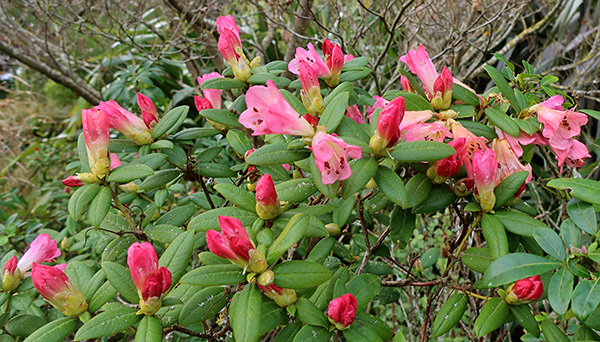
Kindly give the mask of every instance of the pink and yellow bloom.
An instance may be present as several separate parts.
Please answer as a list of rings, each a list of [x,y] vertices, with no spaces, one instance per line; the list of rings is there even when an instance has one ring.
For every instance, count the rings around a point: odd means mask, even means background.
[[[226,216],[219,216],[218,219],[222,233],[212,230],[207,230],[207,244],[210,251],[219,256],[228,259],[233,263],[239,266],[245,270],[249,270],[252,272],[261,273],[266,270],[267,264],[264,255],[259,251],[256,248],[242,224],[238,219]]]
[[[231,67],[236,79],[244,82],[250,77],[251,73],[250,69],[251,67],[248,58],[245,56],[241,42],[239,29],[232,15],[228,15],[226,16],[220,16],[216,22],[219,33],[218,48],[227,62]]]
[[[376,131],[370,141],[370,146],[373,150],[375,154],[379,155],[388,148],[394,147],[401,137],[400,123],[402,122],[405,112],[404,98],[398,97],[389,103],[381,112],[377,120]]]
[[[345,330],[354,322],[356,314],[357,306],[357,299],[350,292],[339,297],[334,299],[329,303],[327,313],[329,322],[334,325],[338,330]]]
[[[274,184],[271,175],[265,173],[259,180],[256,185],[256,190],[255,194],[256,198],[256,211],[259,217],[265,220],[271,220],[277,217],[280,212],[280,208],[278,199]]]
[[[124,134],[128,138],[133,140],[137,145],[147,145],[152,143],[153,139],[150,130],[146,125],[143,120],[132,113],[126,110],[113,100],[108,100],[110,101],[102,102],[97,106],[106,113],[110,127]]]
[[[103,178],[108,174],[110,165],[109,154],[108,149],[110,130],[109,124],[110,122],[105,111],[101,108],[94,107],[93,109],[86,110],[82,110],[82,122],[84,138],[88,157],[88,162],[91,170],[94,175],[99,178]]]
[[[158,262],[158,257],[154,248],[149,242],[140,243],[135,241],[129,248],[127,254],[127,261],[133,281],[138,291],[140,309],[139,313],[147,315],[152,315],[160,309],[163,297],[169,289],[172,281],[171,276],[171,272],[165,267],[159,267]]]
[[[496,181],[498,164],[496,154],[492,149],[487,149],[485,152],[480,150],[475,151],[473,158],[472,172],[473,176],[472,177],[475,184],[475,197],[484,213],[491,211],[495,205],[496,199],[494,192]]]
[[[321,94],[321,89],[317,75],[310,65],[306,62],[302,61],[300,62],[299,77],[302,85],[301,94],[301,98],[304,105],[312,116],[319,116],[323,112],[324,108],[323,98]]]
[[[267,86],[253,86],[247,91],[245,99],[248,108],[240,115],[239,122],[245,127],[253,130],[253,135],[278,134],[298,135],[305,137],[310,137],[314,135],[314,129],[312,125],[297,112],[290,105],[279,91],[272,80],[267,80]]]
[[[77,317],[86,311],[88,307],[85,297],[77,288],[61,269],[57,267],[53,267],[34,263],[33,266],[32,277],[33,283],[37,291],[58,310],[65,315],[71,317]]]
[[[348,163],[348,158],[360,159],[362,155],[362,151],[360,147],[347,144],[344,140],[322,132],[318,132],[313,138],[312,144],[311,148],[314,154],[317,168],[321,171],[323,184],[332,184],[338,180],[345,180],[351,176],[352,171]]]

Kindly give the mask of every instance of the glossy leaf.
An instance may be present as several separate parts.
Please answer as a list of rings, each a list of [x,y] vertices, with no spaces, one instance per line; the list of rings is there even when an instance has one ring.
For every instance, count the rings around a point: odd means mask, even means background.
[[[408,207],[408,195],[403,182],[401,178],[392,170],[382,165],[380,165],[377,170],[374,179],[380,190],[392,201],[400,206],[404,208]]]
[[[122,184],[128,183],[137,179],[149,176],[154,174],[154,171],[148,166],[144,164],[130,164],[128,165],[122,165],[112,170],[109,174],[106,179],[109,182],[114,182]]]
[[[596,180],[577,178],[562,178],[560,179],[555,179],[548,182],[547,186],[559,189],[571,189],[571,194],[573,197],[585,202],[600,205],[600,183]]]
[[[462,293],[457,293],[449,298],[439,310],[432,324],[432,337],[441,336],[457,325],[467,308],[467,303],[468,301],[466,295]]]
[[[235,205],[241,208],[250,212],[255,213],[256,202],[255,195],[243,189],[232,184],[224,183],[219,183],[214,186],[214,189],[218,191],[224,198],[228,200]]]
[[[101,313],[94,317],[83,325],[77,332],[75,336],[76,341],[88,339],[95,339],[104,336],[108,336],[126,329],[135,324],[142,319],[142,315],[136,315],[137,309],[135,308],[131,308],[119,305],[115,307],[111,307],[110,310]]]
[[[213,78],[205,80],[201,85],[201,89],[224,89],[222,90],[229,89],[237,89],[245,87],[245,83],[240,81],[236,79],[228,78],[222,78]]]
[[[242,269],[238,266],[234,264],[228,265],[212,265],[202,266],[189,272],[182,277],[180,281],[183,284],[188,284],[198,286],[209,286],[232,285],[242,282],[246,279]]]
[[[493,216],[489,215],[483,215],[481,222],[482,231],[485,239],[489,247],[490,252],[493,259],[497,259],[509,253],[509,249],[507,237],[505,229],[501,222]]]
[[[189,110],[189,106],[179,106],[170,110],[161,117],[154,127],[152,131],[152,136],[155,140],[160,138],[164,135],[170,134],[176,131],[186,118]]]
[[[233,335],[236,342],[254,342],[259,340],[260,325],[260,321],[262,313],[262,296],[256,284],[252,283],[245,286],[243,290],[235,294],[231,301],[229,309],[230,319],[230,323],[233,330]]]
[[[536,241],[541,248],[547,253],[553,257],[558,260],[565,261],[567,257],[565,247],[562,242],[558,234],[551,229],[535,229],[533,236]]]
[[[360,274],[352,279],[346,286],[346,291],[353,294],[356,298],[358,303],[357,311],[362,311],[368,304],[379,292],[381,286],[380,281],[378,277],[372,274]]]
[[[474,326],[474,330],[477,336],[481,337],[501,327],[509,313],[508,305],[502,298],[494,297],[487,301],[482,308],[479,315],[475,321]]]
[[[95,197],[90,203],[88,210],[88,219],[93,227],[99,227],[102,222],[106,216],[110,208],[112,195],[111,189],[107,187],[102,187]]]
[[[314,326],[320,326],[325,328],[329,328],[329,323],[327,318],[321,309],[320,311],[310,300],[300,297],[296,303],[297,312],[297,316],[299,320],[306,324]]]
[[[555,325],[550,318],[546,318],[548,319],[543,320],[541,324],[542,331],[547,341],[556,342],[570,342],[566,335],[562,332],[560,328]]]
[[[277,165],[289,163],[307,158],[310,154],[310,150],[306,148],[289,150],[287,143],[277,143],[275,144],[268,144],[259,148],[250,154],[246,159],[246,163],[252,165]]]
[[[169,244],[168,248],[164,251],[159,260],[159,266],[167,267],[171,273],[172,277],[172,283],[176,284],[182,276],[191,260],[194,248],[195,240],[195,236],[193,231],[187,231],[178,235],[172,243]]]
[[[275,185],[275,189],[277,193],[279,201],[285,201],[291,203],[299,203],[305,201],[318,190],[312,180],[307,178],[300,178],[287,181]]]
[[[496,260],[489,266],[485,272],[482,280],[483,284],[486,288],[495,287],[514,282],[518,280],[547,272],[560,267],[561,263],[534,254],[518,253],[512,253],[504,256]]]
[[[320,118],[319,123],[320,126],[325,126],[328,132],[334,132],[337,127],[345,114],[348,103],[349,96],[349,92],[342,92],[334,96],[333,100],[329,100]]]
[[[468,267],[475,271],[480,273],[484,273],[487,269],[494,261],[492,257],[491,252],[489,248],[476,247],[472,247],[466,250],[465,250],[461,257],[461,261]]]
[[[428,196],[432,188],[432,184],[427,175],[423,174],[418,174],[413,177],[407,182],[406,187],[406,193],[409,194],[408,199],[408,207],[413,207],[423,202]]]
[[[500,220],[508,231],[515,234],[525,236],[532,237],[535,230],[539,228],[546,229],[550,229],[546,224],[526,214],[514,211],[498,211],[493,216]]]
[[[66,337],[70,335],[78,326],[78,322],[76,318],[67,317],[63,317],[50,322],[38,329],[26,338],[23,342],[59,342],[64,341]]]
[[[518,101],[514,93],[513,88],[509,84],[500,71],[498,71],[494,66],[485,65],[484,68],[489,75],[497,86],[500,91],[508,100],[513,108],[514,108],[516,112],[520,112],[522,108],[520,108]]]
[[[155,316],[144,316],[140,322],[138,326],[137,331],[135,337],[135,342],[158,342],[162,341],[162,328],[161,321]]]
[[[520,131],[519,127],[515,121],[507,115],[498,109],[493,107],[489,107],[485,109],[485,113],[489,120],[496,126],[506,133],[515,137],[519,136]]]
[[[538,338],[540,336],[540,332],[538,324],[531,311],[531,307],[527,304],[511,306],[509,307],[520,325],[530,333]]]
[[[416,227],[416,215],[412,213],[409,209],[403,209],[399,206],[395,206],[391,213],[390,222],[389,227],[391,232],[391,236],[393,240],[398,246],[400,249],[404,249],[408,244],[413,235],[414,231]]]
[[[576,200],[570,202],[567,206],[567,212],[572,221],[581,229],[591,235],[595,235],[598,230],[596,219],[596,214],[594,209],[592,205],[584,202],[576,201]]]
[[[213,318],[229,301],[230,295],[225,295],[224,292],[225,288],[221,287],[207,287],[195,293],[191,298],[186,301],[181,309],[179,316],[179,323],[184,326],[186,326]]]
[[[500,182],[494,189],[494,193],[496,197],[496,202],[493,209],[497,209],[501,207],[514,197],[526,180],[529,174],[529,171],[519,171],[514,173]]]
[[[89,184],[81,187],[75,191],[69,200],[68,207],[69,213],[73,219],[77,221],[81,219],[84,211],[88,205],[96,196],[100,189],[100,186],[97,184]]]
[[[585,321],[600,303],[600,280],[592,281],[583,278],[575,288],[572,298],[572,309],[575,316],[581,321]]]
[[[435,141],[413,141],[409,142],[403,142],[398,144],[392,153],[395,160],[406,162],[436,161],[450,156],[456,153],[456,150],[448,144]]]
[[[351,165],[352,171],[352,175],[342,183],[342,196],[344,200],[352,196],[357,192],[361,190],[375,175],[377,171],[378,167],[377,161],[374,157],[370,156],[365,158],[357,160]]]
[[[317,286],[328,280],[332,274],[329,269],[322,265],[308,261],[292,260],[276,265],[273,269],[275,276],[274,284],[280,287],[285,288],[297,289],[312,288]]]
[[[130,271],[129,269],[119,264],[112,262],[106,261],[101,264],[107,278],[112,285],[121,295],[125,299],[131,303],[138,303],[139,300],[137,290],[133,282]]]
[[[556,272],[551,278],[547,293],[550,304],[553,310],[560,315],[565,315],[567,311],[573,294],[574,278],[573,274],[569,271],[567,267],[563,267]]]
[[[308,228],[310,217],[305,214],[295,214],[289,221],[284,229],[273,243],[269,249],[266,260],[269,265],[274,264],[280,256],[301,239]]]

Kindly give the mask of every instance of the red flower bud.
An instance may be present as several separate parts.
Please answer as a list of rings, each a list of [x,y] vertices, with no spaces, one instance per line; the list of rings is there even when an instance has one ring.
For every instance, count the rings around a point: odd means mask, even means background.
[[[66,316],[74,317],[78,316],[87,310],[88,305],[83,294],[77,290],[76,286],[71,281],[62,270],[57,267],[46,266],[35,263],[33,265],[32,277],[33,283],[38,292],[57,309]]]
[[[350,293],[348,293],[331,301],[330,302],[328,308],[328,318],[331,323],[335,325],[338,330],[343,330],[347,328],[354,322],[357,308],[357,299]]]
[[[517,305],[526,303],[534,301],[540,299],[544,292],[544,288],[539,275],[536,276],[525,278],[518,281],[507,289],[505,299],[508,304]]]
[[[161,300],[165,293],[169,290],[172,281],[170,271],[165,267],[158,267],[158,258],[154,247],[148,242],[141,243],[135,242],[129,248],[127,254],[127,263],[130,269],[131,275],[138,292],[140,299],[140,313],[151,315],[157,312],[161,306]]]

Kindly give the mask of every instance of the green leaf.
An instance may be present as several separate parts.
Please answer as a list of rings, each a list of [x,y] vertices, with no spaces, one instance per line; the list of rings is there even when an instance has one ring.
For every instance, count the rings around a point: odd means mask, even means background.
[[[201,115],[208,119],[221,124],[231,127],[237,127],[242,125],[238,121],[238,117],[226,109],[205,109],[200,112],[200,116]]]
[[[332,274],[329,269],[322,265],[308,261],[292,260],[276,265],[273,269],[275,276],[274,284],[283,288],[297,289],[312,288],[317,286],[328,280]]]
[[[496,260],[489,266],[485,272],[482,280],[483,284],[486,288],[497,287],[504,284],[511,283],[524,278],[541,274],[555,269],[561,266],[561,262],[553,261],[548,259],[534,254],[518,253],[513,253],[502,257]]]
[[[462,293],[457,293],[448,299],[438,312],[432,326],[432,337],[437,337],[443,335],[455,326],[460,320],[467,308],[467,297]]]
[[[87,281],[91,279],[93,275],[92,270],[82,262],[75,260],[71,260],[68,264],[64,272],[80,291],[87,282]]]
[[[255,214],[239,208],[233,207],[225,207],[223,208],[219,208],[202,213],[192,218],[188,225],[188,230],[192,230],[204,232],[211,230],[215,230],[220,231],[220,226],[218,220],[218,216],[227,216],[234,217],[241,221],[243,226],[251,226],[254,221],[258,218]]]
[[[497,259],[509,253],[508,241],[505,229],[501,222],[498,219],[491,215],[483,215],[481,222],[482,231],[485,239],[489,247],[490,252],[493,259]]]
[[[456,99],[466,103],[473,106],[477,107],[480,105],[480,101],[476,94],[464,87],[456,83],[453,83],[452,88],[452,97]]]
[[[85,144],[85,140],[83,132],[79,134],[77,142],[77,151],[78,155],[81,165],[81,171],[90,173],[91,171],[89,164],[86,145]]]
[[[275,329],[281,325],[286,325],[288,322],[288,317],[286,311],[282,308],[277,305],[274,301],[271,300],[263,302],[261,310],[262,312],[260,328],[261,328],[259,334],[262,336]]]
[[[502,73],[492,66],[486,65],[485,64],[484,68],[489,75],[497,86],[501,93],[507,98],[511,105],[515,110],[516,112],[520,112],[522,109],[520,106],[512,88],[502,74]]]
[[[342,73],[339,78],[341,83],[342,82],[352,82],[357,81],[364,78],[370,74],[372,70],[372,69],[365,67],[361,68],[363,69],[357,70],[347,71]]]
[[[290,164],[296,161],[307,158],[310,154],[310,150],[305,148],[289,150],[287,143],[278,143],[274,144],[268,144],[259,148],[250,154],[246,159],[246,163],[250,165],[271,165]]]
[[[383,341],[379,335],[374,331],[368,327],[362,326],[355,322],[347,329],[343,331],[343,335],[348,342],[364,342],[362,341],[376,342]]]
[[[109,144],[109,152],[114,153],[134,152],[138,152],[140,146],[133,141],[129,139],[110,139]],[[87,154],[86,156],[86,164],[87,162]],[[91,172],[88,168],[87,172]]]
[[[301,297],[296,301],[297,315],[298,319],[302,322],[314,326],[320,326],[325,328],[329,328],[329,323],[327,318],[321,309],[320,311],[318,307],[309,300]]]
[[[183,226],[185,222],[187,222],[196,211],[195,205],[191,204],[184,205],[178,206],[172,209],[163,215],[157,220],[155,222],[156,225],[166,224],[176,226]]]
[[[393,90],[386,92],[383,96],[386,100],[390,101],[400,96],[404,98],[405,102],[405,107],[407,111],[412,111],[433,110],[433,108],[428,100],[424,97],[420,95],[398,90]]]
[[[273,80],[273,81],[277,87],[287,87],[291,81],[287,78],[279,76],[276,76],[270,73],[264,72],[259,72],[257,73],[253,73],[246,81],[247,83],[252,84],[265,84],[269,80]]]
[[[232,299],[229,309],[230,319],[230,323],[233,330],[233,335],[236,342],[248,342],[259,341],[260,323],[262,312],[262,296],[254,282],[245,286],[241,292],[236,293]]]
[[[111,189],[107,187],[102,187],[100,190],[91,202],[88,209],[88,218],[93,227],[99,227],[102,222],[106,216],[110,208],[111,201],[112,195]]]
[[[78,285],[78,289],[85,295],[87,301],[89,302],[105,280],[105,272],[101,269],[100,269],[80,287]],[[86,278],[81,278],[79,279],[83,280]],[[72,279],[67,273],[70,279]]]
[[[484,273],[487,269],[494,261],[489,248],[475,247],[471,247],[464,252],[461,257],[461,261],[468,267],[475,271],[480,273]]]
[[[158,140],[150,145],[150,149],[158,149],[165,148],[172,149],[174,145],[173,144],[171,141],[167,140]]]
[[[333,333],[324,328],[308,325],[304,325],[298,332],[294,337],[293,342],[326,342],[330,341]]]
[[[378,294],[381,287],[379,278],[375,275],[371,274],[360,274],[352,279],[346,286],[347,293],[352,293],[356,297],[358,304],[357,311],[361,311],[366,308],[369,302]]]
[[[225,183],[215,184],[214,189],[218,191],[224,198],[228,200],[235,205],[241,208],[250,212],[255,213],[256,211],[256,201],[255,196],[251,193],[240,188],[232,184]]]
[[[304,235],[308,227],[310,218],[309,215],[303,214],[295,214],[289,221],[284,229],[269,249],[266,260],[269,265],[274,264],[280,256],[288,250],[292,246],[298,242]]]
[[[482,308],[479,315],[475,321],[474,326],[474,331],[478,337],[482,337],[486,334],[495,330],[501,327],[509,313],[508,306],[504,299],[495,296],[487,301]]]
[[[421,97],[426,98],[426,94],[422,88],[421,83],[417,81],[412,73],[408,70],[401,68],[397,70],[400,74],[407,78],[412,87]]]
[[[160,170],[155,172],[155,174],[148,177],[140,184],[139,189],[144,191],[154,189],[165,185],[169,183],[181,175],[180,169],[166,169],[164,170]]]
[[[515,234],[524,236],[533,237],[533,232],[539,228],[550,229],[546,224],[540,221],[533,218],[526,214],[514,211],[498,211],[493,216],[500,220],[508,231]]]
[[[179,323],[184,326],[188,326],[197,323],[213,318],[221,309],[227,305],[231,296],[224,293],[225,288],[221,287],[208,287],[199,291],[184,303],[179,315]]]
[[[226,135],[227,140],[231,146],[239,155],[244,156],[246,152],[252,148],[252,143],[250,139],[242,131],[238,130],[229,130]]]
[[[337,98],[340,94],[344,93],[348,93],[352,92],[354,88],[351,82],[342,82],[337,86],[323,99],[324,103],[324,106],[328,106],[331,101]]]
[[[551,318],[547,318],[542,321],[541,325],[542,331],[546,340],[550,342],[569,342],[569,340],[565,334],[553,323]]]
[[[316,165],[314,156],[310,156],[310,171],[313,177],[313,181],[318,190],[324,195],[329,198],[332,199],[336,198],[337,193],[339,186],[340,181],[337,181],[332,184],[322,184],[322,175],[320,171]]]
[[[335,239],[331,237],[325,237],[318,242],[313,248],[308,256],[306,260],[309,261],[322,264],[330,253],[335,243]]]
[[[158,342],[162,341],[162,328],[161,321],[155,316],[144,316],[140,322],[135,336],[135,342]]]
[[[511,135],[515,137],[519,137],[520,129],[516,122],[510,117],[500,110],[493,107],[488,107],[485,111],[487,117],[495,126],[499,128],[506,133]]]
[[[423,202],[428,196],[431,190],[432,184],[427,175],[423,174],[417,174],[408,181],[406,185],[406,193],[412,195],[408,197],[408,208],[413,207]]]
[[[374,179],[379,188],[385,195],[388,198],[395,203],[403,208],[408,207],[408,195],[403,182],[401,178],[392,170],[382,165],[380,165],[377,170]],[[411,233],[412,236],[412,230]]]
[[[133,161],[132,164],[144,164],[148,166],[154,170],[163,165],[164,161],[167,159],[167,155],[162,153],[153,153],[138,158]]]
[[[363,57],[357,57],[346,62],[344,64],[341,70],[344,71],[360,69],[365,66],[368,62],[369,58],[365,56],[361,56]]]
[[[432,247],[425,251],[420,258],[422,263],[422,267],[425,269],[432,266],[436,263],[438,259],[440,254],[439,249],[438,247]]]
[[[142,319],[142,315],[136,315],[137,309],[119,305],[115,307],[113,305],[109,310],[101,313],[94,317],[83,325],[77,332],[74,339],[77,341],[88,339],[95,339],[100,337],[107,336],[123,331],[131,326],[132,326]]]
[[[456,150],[448,144],[435,141],[412,141],[410,142],[402,142],[397,145],[392,153],[392,157],[396,160],[406,162],[436,161],[450,156],[456,153]]]
[[[512,312],[517,320],[521,326],[534,336],[538,337],[540,336],[540,332],[538,324],[532,313],[529,305],[525,304],[523,305],[516,305],[510,307]]]
[[[511,199],[515,196],[525,182],[529,174],[529,171],[520,171],[513,174],[501,181],[496,187],[494,191],[496,198],[496,202],[493,209],[498,209],[508,202]]]
[[[575,316],[579,321],[585,321],[600,303],[600,287],[598,283],[600,280],[592,281],[583,278],[575,288],[572,299],[572,309]]]
[[[390,341],[393,335],[392,331],[385,321],[366,312],[362,311],[356,313],[355,321],[353,324],[360,328],[364,327],[378,334],[381,339],[385,341]]]
[[[131,303],[138,303],[139,301],[137,290],[132,279],[131,274],[129,269],[119,264],[113,262],[105,261],[107,262],[102,262],[101,266],[105,273],[107,278],[111,284],[121,295],[125,299]]]
[[[600,205],[600,182],[596,180],[585,179],[579,178],[563,178],[559,179],[555,179],[548,182],[547,186],[559,189],[571,189],[571,195],[575,198],[588,203]]]
[[[44,326],[46,323],[44,318],[35,315],[25,314],[18,314],[10,319],[5,325],[4,327],[8,333],[14,336],[23,337],[28,336]],[[3,322],[7,321],[8,317],[4,316]],[[16,298],[20,298],[15,296],[15,299],[13,299],[14,302]]]
[[[228,78],[222,78],[213,78],[205,80],[201,85],[201,90],[210,89],[237,89],[245,87],[245,83],[240,81],[236,79]]]
[[[164,135],[171,134],[176,131],[186,118],[189,110],[189,106],[179,106],[170,110],[157,122],[152,131],[152,136],[155,140],[160,138]]]
[[[568,309],[573,293],[574,277],[567,267],[561,267],[552,277],[547,292],[549,301],[552,308],[555,312],[561,315],[565,315]]]
[[[209,265],[200,267],[193,270],[184,275],[179,281],[183,284],[188,284],[198,286],[212,286],[231,285],[240,283],[246,280],[243,270],[238,266],[234,264],[228,265]]]
[[[317,191],[317,189],[315,185],[311,179],[303,178],[286,181],[281,183],[280,183],[275,186],[279,201],[285,201],[291,203],[299,203],[304,201],[307,199]]]
[[[173,139],[174,141],[195,140],[206,137],[210,137],[214,136],[219,133],[219,131],[211,128],[197,127],[190,128],[184,129],[174,134]]]
[[[100,186],[97,184],[88,184],[83,186],[76,190],[69,200],[68,206],[68,210],[72,218],[77,221],[81,219],[83,213],[88,204],[93,200],[100,189]]]
[[[116,182],[122,184],[128,183],[134,180],[149,176],[154,174],[154,171],[148,166],[144,164],[130,164],[128,165],[122,165],[110,171],[110,172],[106,179],[109,182]]]
[[[227,165],[214,163],[198,163],[197,169],[201,176],[207,177],[218,178],[225,178],[234,177],[238,174],[231,170]]]
[[[186,231],[175,238],[175,239],[163,253],[159,260],[159,266],[167,267],[171,273],[172,277],[172,283],[176,284],[182,276],[191,260],[194,248],[195,240],[195,235],[193,231]]]
[[[591,235],[595,235],[598,229],[596,219],[596,214],[594,209],[592,205],[590,204],[578,201],[570,201],[567,206],[567,212],[572,221],[581,229]]]
[[[485,137],[488,141],[492,141],[493,139],[497,138],[497,136],[493,129],[488,126],[483,124],[479,122],[466,120],[460,120],[459,123],[460,123],[471,132],[477,136]]]
[[[337,95],[330,101],[328,103],[320,117],[319,124],[321,126],[325,126],[328,132],[334,132],[337,127],[345,114],[348,102],[349,96],[349,92],[342,92]]]
[[[436,211],[441,210],[451,205],[455,201],[456,197],[455,193],[445,184],[433,185],[427,198],[422,202],[418,205],[413,208],[412,212],[416,214],[431,213]]]
[[[391,213],[390,222],[389,227],[391,232],[391,236],[393,240],[398,246],[400,249],[404,249],[408,244],[413,235],[414,231],[416,227],[416,215],[411,212],[410,210],[401,208],[400,206],[395,206]]]
[[[68,317],[64,317],[50,322],[38,329],[26,338],[23,342],[59,342],[63,341],[77,328],[78,324],[78,320],[75,318]]]
[[[334,223],[341,227],[346,225],[354,208],[356,197],[352,196],[344,201],[340,201],[337,203],[342,203],[335,209],[334,209],[332,214]]]
[[[90,299],[89,303],[88,312],[95,312],[107,302],[116,295],[117,291],[111,284],[110,282],[105,282],[92,296],[91,301]]]
[[[565,247],[562,242],[558,234],[551,229],[535,229],[533,236],[536,241],[541,248],[547,253],[556,259],[565,262],[567,257],[565,250]]]
[[[569,217],[567,219],[563,221],[560,227],[560,235],[562,239],[566,246],[570,248],[577,247],[581,246],[581,240],[582,232]]]
[[[294,110],[300,114],[308,113],[308,111],[301,101],[295,95],[284,89],[278,89],[281,94]],[[300,83],[298,87],[299,89],[300,87]]]
[[[342,198],[345,200],[359,191],[371,180],[376,173],[378,168],[378,164],[374,156],[370,156],[365,158],[357,160],[351,165],[352,175],[347,179],[343,181],[342,188]]]

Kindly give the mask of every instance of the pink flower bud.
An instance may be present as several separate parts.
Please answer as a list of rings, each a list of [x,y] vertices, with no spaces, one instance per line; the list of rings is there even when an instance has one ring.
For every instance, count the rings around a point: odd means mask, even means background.
[[[35,262],[33,265],[32,277],[33,283],[38,292],[57,309],[66,316],[74,317],[78,316],[87,310],[88,305],[83,294],[77,290],[76,286],[71,281],[60,268],[41,265]]]
[[[353,120],[354,121],[359,124],[364,124],[365,122],[361,113],[358,107],[358,105],[354,105],[352,106],[348,106],[346,112],[346,116]]]
[[[344,55],[339,45],[335,44],[332,50],[330,55],[327,55],[327,66],[329,70],[329,76],[326,76],[325,79],[326,83],[331,87],[334,87],[339,84],[339,76],[344,63]]]
[[[301,61],[299,74],[302,86],[301,93],[301,97],[304,105],[312,115],[318,116],[324,111],[324,105],[318,78],[312,67],[307,62]]]
[[[453,155],[445,158],[441,160],[435,162],[427,171],[427,176],[431,179],[433,183],[438,184],[444,183],[448,179],[456,174],[462,164],[462,162],[459,157],[460,156],[459,152],[461,151],[464,146],[465,142],[465,138],[458,138],[449,142],[448,145],[452,146],[457,152]]]
[[[88,157],[88,163],[93,174],[100,178],[104,178],[108,174],[109,170],[108,148],[110,131],[108,118],[106,112],[96,107],[94,109],[82,110],[82,122],[84,138]]]
[[[472,194],[474,189],[474,182],[472,179],[468,178],[464,178],[455,182],[453,186],[452,185],[452,189],[457,196],[462,197],[468,196]]]
[[[474,153],[472,170],[474,183],[475,183],[475,197],[478,201],[481,208],[484,213],[492,210],[496,201],[494,190],[496,180],[498,165],[496,154],[492,149],[487,149],[485,152],[478,150]]]
[[[118,157],[119,156],[115,153],[111,153],[110,156],[110,169],[112,170],[117,167],[122,165],[122,163]]]
[[[72,187],[77,187],[82,186],[85,184],[76,176],[70,176],[62,180],[62,182],[65,186]]]
[[[437,77],[436,81],[434,83],[433,97],[431,100],[432,105],[435,110],[444,110],[449,108],[451,104],[452,98],[452,94],[453,78],[451,74],[448,69],[444,67],[441,75]]]
[[[395,146],[395,145],[401,137],[400,124],[404,116],[405,110],[404,98],[398,97],[389,103],[381,112],[379,116],[375,135],[371,139],[370,145],[375,154],[379,154],[386,149]]]
[[[259,217],[265,220],[271,220],[279,215],[279,204],[277,199],[277,195],[272,178],[269,174],[264,174],[259,180],[256,187],[256,210]]]
[[[157,254],[153,246],[148,242],[141,243],[135,242],[129,248],[127,254],[127,263],[129,267],[132,278],[137,289],[140,300],[140,312],[150,316],[160,310],[162,297],[169,289],[171,285],[171,272],[165,267],[159,267]]]
[[[350,293],[348,293],[330,301],[327,312],[330,323],[334,324],[338,330],[345,330],[354,322],[357,308],[357,299]]]
[[[217,18],[216,22],[217,28],[220,35],[225,30],[229,30],[233,32],[237,35],[239,36],[239,29],[232,15],[228,15],[226,16],[221,16]]]
[[[322,50],[325,57],[327,58],[327,57],[332,55],[332,52],[336,44],[332,43],[330,40],[326,39],[323,42],[322,46]]]
[[[158,120],[158,114],[155,106],[151,99],[141,93],[137,93],[137,102],[142,111],[142,117],[144,122],[149,129],[152,129]]]
[[[267,286],[263,286],[259,284],[257,284],[261,290],[265,293],[265,295],[275,301],[276,304],[281,307],[284,308],[290,305],[295,304],[297,300],[297,296],[294,290],[292,289],[281,288],[277,286],[272,284]]]
[[[4,271],[3,276],[2,285],[3,291],[10,292],[16,289],[20,283],[22,277],[22,273],[17,269],[17,257],[13,255],[7,262],[4,267]]]
[[[401,76],[400,81],[401,81],[401,85],[404,91],[412,93],[416,93],[414,89],[407,78],[403,76]]]
[[[332,184],[338,180],[345,180],[351,176],[352,171],[348,163],[348,158],[361,158],[362,154],[362,150],[360,147],[347,144],[344,140],[322,132],[318,132],[313,138],[312,144],[311,148],[314,154],[317,167],[321,172],[323,184]]]
[[[217,109],[221,109],[222,105],[222,100],[221,96],[223,91],[219,89],[203,89],[204,98],[210,103],[210,107],[203,108],[205,109],[212,108]],[[202,86],[203,82],[209,79],[216,78],[224,78],[222,75],[216,72],[205,74],[197,78],[200,86]]]
[[[146,125],[143,120],[126,110],[113,100],[110,100],[106,102],[101,102],[98,106],[100,109],[105,111],[110,125],[114,129],[124,134],[128,138],[133,140],[137,145],[146,145],[152,143],[153,141],[150,130]]]
[[[518,305],[531,302],[540,299],[544,292],[544,288],[539,275],[536,276],[525,278],[518,281],[514,284],[510,286],[506,291],[506,295],[505,299],[508,304]]]
[[[417,75],[423,84],[423,87],[430,97],[434,95],[434,84],[438,76],[438,74],[433,63],[422,45],[421,45],[415,50],[411,50],[404,56],[400,57],[400,61],[406,64],[411,72]]]
[[[196,107],[199,112],[206,109],[211,109],[213,108],[210,102],[208,99],[198,96],[194,96],[194,100],[195,104]]]

